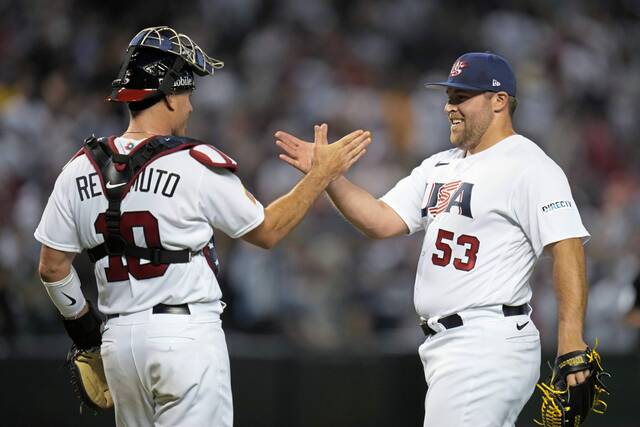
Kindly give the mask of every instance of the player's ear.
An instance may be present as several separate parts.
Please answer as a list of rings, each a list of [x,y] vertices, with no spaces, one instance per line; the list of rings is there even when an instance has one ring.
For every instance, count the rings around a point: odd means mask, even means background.
[[[497,113],[503,111],[508,110],[509,99],[509,95],[505,92],[498,92],[492,97],[493,110]]]
[[[176,109],[177,105],[176,106],[177,101],[175,96],[172,94],[170,94],[163,97],[165,104],[170,111],[174,111]]]

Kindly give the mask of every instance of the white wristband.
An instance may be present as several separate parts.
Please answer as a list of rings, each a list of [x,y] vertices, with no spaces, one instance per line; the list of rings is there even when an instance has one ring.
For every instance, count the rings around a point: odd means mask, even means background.
[[[79,314],[86,304],[86,300],[82,292],[79,278],[72,265],[70,274],[62,280],[55,282],[47,282],[41,279],[50,298],[64,318],[73,318]]]

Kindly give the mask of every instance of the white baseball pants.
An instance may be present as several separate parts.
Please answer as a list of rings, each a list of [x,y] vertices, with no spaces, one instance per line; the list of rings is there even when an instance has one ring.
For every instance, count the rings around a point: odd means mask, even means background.
[[[233,414],[228,353],[219,315],[220,309],[219,304],[189,304],[190,314],[153,314],[151,310],[115,317],[107,321],[101,350],[108,384],[114,401],[117,426],[136,427],[202,426],[231,427],[233,423]]]
[[[437,333],[428,337],[419,349],[428,389],[425,401],[425,412],[424,427],[513,427],[518,415],[532,394],[540,372],[540,342],[539,333],[528,314],[504,317],[501,306],[469,310],[459,313],[464,324],[458,328],[444,329],[433,317],[427,322]]]

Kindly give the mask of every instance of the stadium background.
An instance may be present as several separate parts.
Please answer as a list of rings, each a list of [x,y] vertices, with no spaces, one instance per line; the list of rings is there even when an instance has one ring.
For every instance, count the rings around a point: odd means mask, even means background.
[[[590,295],[585,334],[590,343],[598,336],[606,365],[614,371],[610,415],[593,418],[591,426],[632,427],[640,424],[631,414],[640,381],[637,331],[623,321],[634,300],[633,279],[640,269],[640,149],[638,138],[640,127],[640,1],[397,1],[233,0],[166,2],[0,0],[0,333],[1,425],[113,425],[112,415],[79,415],[61,361],[69,342],[36,274],[39,244],[31,237],[58,172],[87,136],[119,134],[126,124],[126,109],[104,102],[129,39],[142,27],[166,24],[188,34],[210,54],[227,64],[213,78],[198,80],[189,135],[214,143],[240,162],[239,176],[264,205],[288,189],[300,174],[278,160],[273,134],[279,128],[311,139],[313,124],[327,121],[332,140],[357,127],[374,131],[374,145],[350,173],[352,180],[379,196],[427,156],[448,147],[448,124],[443,113],[443,91],[423,89],[426,80],[445,78],[453,60],[463,52],[491,50],[508,58],[517,72],[519,106],[514,120],[518,131],[534,140],[566,171],[591,239],[587,246]],[[416,349],[422,338],[412,306],[413,282],[421,235],[373,243],[351,229],[323,197],[300,226],[273,251],[265,251],[217,233],[224,275],[223,292],[229,305],[223,318],[230,349],[237,426],[421,426],[425,385]],[[532,278],[534,315],[548,359],[555,349],[555,305],[548,260],[542,260]],[[95,287],[87,258],[83,255],[75,263],[88,293],[95,301]],[[530,403],[517,425],[530,425],[536,401]]]

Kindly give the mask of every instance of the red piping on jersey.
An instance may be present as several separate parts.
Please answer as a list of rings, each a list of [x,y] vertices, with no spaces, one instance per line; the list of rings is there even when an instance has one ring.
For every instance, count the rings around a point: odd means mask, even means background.
[[[76,158],[83,154],[85,154],[83,148],[80,148],[67,163],[69,163],[75,159]]]
[[[113,152],[117,154],[119,154],[119,153],[116,146],[115,145],[114,141],[116,137],[114,136],[109,136],[108,139],[107,144],[112,151]]]
[[[115,154],[120,154],[116,147],[115,142],[116,137],[111,135],[108,139],[107,144],[111,151]],[[120,163],[114,162],[114,166],[118,172],[122,172],[126,168],[126,164],[122,164]]]
[[[82,149],[84,153],[92,165],[98,176],[100,180],[101,185],[103,192],[103,194],[106,198],[106,189],[105,185],[101,171],[96,164],[94,159],[90,153],[88,148],[85,145]]]
[[[224,163],[217,162],[213,162],[206,154],[196,150],[192,149],[189,152],[190,156],[206,166],[211,167],[223,167],[230,170],[235,172],[238,167],[236,163],[232,159],[222,152],[214,147],[208,146],[214,149],[217,153],[221,155],[225,161]]]
[[[84,147],[82,147],[66,162],[62,169],[64,169],[74,160],[78,157],[86,154],[84,150]]]

